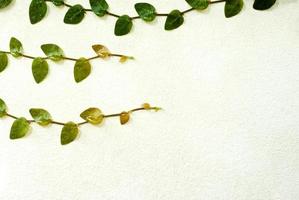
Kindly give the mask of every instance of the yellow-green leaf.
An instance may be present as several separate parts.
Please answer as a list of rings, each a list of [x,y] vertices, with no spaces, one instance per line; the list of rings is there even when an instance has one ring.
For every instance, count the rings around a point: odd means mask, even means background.
[[[150,110],[151,109],[151,105],[149,103],[145,103],[142,105],[142,109],[143,108],[146,110]]]
[[[97,44],[95,45],[92,46],[92,47],[96,54],[102,58],[106,58],[110,56],[111,53],[110,52],[108,48],[103,45]]]
[[[21,118],[15,120],[11,128],[10,135],[10,139],[18,139],[24,137],[28,132],[30,128],[30,124],[29,123],[25,118],[21,117]]]
[[[6,115],[7,109],[6,103],[0,98],[0,117],[4,117]]]
[[[50,124],[52,120],[52,118],[49,112],[43,109],[35,108],[31,108],[33,109],[29,109],[31,110],[29,111],[31,115],[35,121],[37,123],[42,126],[45,126]]]
[[[6,53],[1,53],[0,51],[0,73],[4,71],[6,68],[8,64],[8,57]]]
[[[80,117],[90,123],[95,125],[100,124],[101,124],[104,118],[104,115],[103,115],[101,110],[97,108],[90,108],[86,110],[80,114]]]
[[[123,125],[127,123],[128,123],[128,122],[130,119],[130,114],[127,112],[122,112],[120,115],[120,121],[121,125]]]
[[[41,47],[42,50],[45,54],[47,56],[52,60],[54,61],[58,61],[62,59],[64,55],[63,51],[58,45],[54,44],[43,44]]]
[[[32,67],[32,73],[34,78],[37,84],[38,83],[39,83],[43,81],[46,77],[48,73],[49,69],[47,61],[42,58],[36,58],[33,60]]]
[[[76,138],[79,132],[78,125],[73,122],[69,122],[65,124],[61,132],[61,144],[64,145],[68,144],[74,141]]]
[[[243,7],[243,0],[226,0],[225,7],[225,16],[228,18],[232,17],[240,13]]]
[[[10,41],[9,47],[10,45],[10,50],[11,54],[15,57],[18,57],[22,55],[23,49],[22,44],[19,40],[14,37],[12,37]]]
[[[91,66],[88,60],[84,58],[81,58],[77,61],[76,61],[74,69],[74,77],[76,82],[78,83],[82,81],[88,77],[90,75],[91,71]]]

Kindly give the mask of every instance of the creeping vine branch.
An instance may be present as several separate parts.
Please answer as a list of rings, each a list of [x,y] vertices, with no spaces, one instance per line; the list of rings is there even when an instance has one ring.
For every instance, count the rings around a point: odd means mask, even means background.
[[[173,30],[181,26],[184,22],[184,14],[197,10],[203,10],[207,8],[211,5],[221,3],[225,3],[224,9],[225,17],[229,18],[234,16],[240,13],[243,7],[243,0],[185,0],[191,8],[184,10],[173,9],[170,13],[161,13],[157,12],[155,7],[148,3],[139,3],[135,4],[135,9],[138,15],[136,16],[131,16],[124,14],[116,14],[110,11],[109,10],[109,6],[106,0],[89,0],[90,8],[84,8],[81,4],[71,5],[67,3],[63,0],[32,0],[30,5],[29,12],[30,21],[33,25],[39,22],[46,16],[47,10],[47,2],[51,2],[56,6],[64,6],[68,8],[68,10],[64,18],[64,23],[69,24],[77,24],[81,22],[87,12],[92,12],[98,16],[102,17],[106,15],[117,18],[117,20],[115,24],[114,33],[116,36],[120,36],[128,34],[131,30],[133,25],[133,20],[140,19],[146,22],[151,22],[157,17],[166,17],[164,28],[166,30]],[[264,10],[270,8],[277,0],[255,0],[253,8],[257,10]]]
[[[127,124],[131,118],[131,114],[138,111],[152,111],[150,110],[158,111],[162,109],[158,107],[153,107],[146,103],[141,106],[141,107],[129,110],[130,111],[124,111],[120,113],[112,114],[103,114],[101,110],[98,108],[93,107],[89,108],[81,113],[80,116],[84,121],[79,123],[71,122],[63,123],[65,122],[60,122],[53,120],[51,114],[47,111],[43,109],[39,108],[33,108],[29,110],[30,113],[33,119],[29,120],[23,117],[18,117],[9,113],[8,114],[6,103],[0,98],[0,118],[5,117],[9,117],[15,120],[11,128],[10,135],[10,139],[17,139],[25,137],[28,132],[30,128],[30,123],[36,123],[41,126],[47,126],[51,124],[63,126],[61,133],[61,144],[64,145],[71,143],[75,140],[79,132],[79,127],[85,124],[99,125],[105,120],[103,119],[109,118],[118,117],[120,121],[121,125]]]
[[[110,57],[119,57],[121,63],[125,62],[129,59],[133,59],[133,57],[119,54],[111,53],[108,48],[102,45],[93,45],[92,47],[96,54],[97,55],[89,58],[76,58],[66,57],[63,52],[63,51],[58,45],[54,44],[45,44],[40,46],[42,50],[46,56],[44,57],[38,57],[27,55],[23,53],[23,46],[21,42],[17,38],[12,37],[10,41],[10,51],[0,51],[0,73],[4,71],[8,65],[8,58],[7,54],[11,55],[15,57],[22,57],[34,60],[32,61],[32,72],[34,79],[36,83],[40,83],[48,76],[49,68],[47,60],[51,60],[55,62],[63,60],[75,61],[74,72],[74,78],[77,83],[82,81],[90,75],[91,71],[91,65],[89,61],[96,59],[106,59]]]

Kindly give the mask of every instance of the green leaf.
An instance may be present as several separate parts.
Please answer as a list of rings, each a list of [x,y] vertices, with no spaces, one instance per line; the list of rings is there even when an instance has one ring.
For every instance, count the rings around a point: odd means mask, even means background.
[[[69,9],[66,14],[64,18],[64,23],[69,24],[76,24],[80,23],[83,19],[85,14],[84,8],[80,5],[79,4],[75,5],[70,8]]]
[[[109,6],[105,0],[90,0],[89,3],[90,1],[90,5],[92,10],[97,16],[101,17],[105,15],[107,10],[108,10]]]
[[[78,125],[72,122],[69,122],[65,124],[62,130],[61,135],[61,144],[64,145],[68,144],[74,141],[76,138],[79,132]]]
[[[47,12],[47,6],[45,0],[32,0],[29,9],[29,15],[31,24],[35,24],[41,21],[45,16]]]
[[[60,6],[64,5],[64,1],[62,0],[52,0],[52,3],[56,6]]]
[[[34,78],[37,84],[41,82],[45,79],[47,75],[49,70],[47,61],[42,58],[38,57],[33,60],[32,67],[32,73]]]
[[[50,124],[52,120],[52,118],[49,112],[43,109],[33,108],[31,109],[29,110],[31,111],[29,111],[31,115],[35,121],[37,123],[42,126],[45,126]]]
[[[191,7],[195,9],[202,10],[206,9],[209,5],[209,0],[186,0],[186,1]]]
[[[254,5],[253,3],[253,8],[257,10],[265,10],[270,8],[275,4],[276,0],[255,0]]]
[[[23,50],[22,43],[17,39],[13,37],[12,37],[10,41],[10,50],[11,54],[15,57],[18,57],[22,55]]]
[[[54,44],[43,44],[41,47],[42,51],[44,52],[46,56],[48,56],[51,60],[56,61],[62,60],[62,59],[64,55],[63,51],[58,45]]]
[[[21,117],[21,118],[15,120],[11,128],[10,133],[10,139],[18,139],[24,137],[28,132],[30,128],[30,124],[29,123],[25,118]]]
[[[242,10],[243,6],[243,0],[227,0],[225,4],[225,16],[228,18],[232,17],[238,14]]]
[[[0,9],[7,7],[12,1],[13,0],[0,0]]]
[[[174,10],[169,14],[168,14],[165,25],[165,30],[173,30],[181,26],[184,22],[184,18],[182,14],[179,10]]]
[[[116,22],[114,32],[116,36],[120,36],[128,34],[131,30],[133,25],[132,20],[128,15],[122,15],[124,16],[120,16]]]
[[[103,119],[104,119],[104,115],[103,115],[101,110],[97,108],[90,108],[86,110],[80,114],[80,117],[90,123],[96,125],[102,123]]]
[[[8,64],[8,57],[6,53],[1,53],[0,51],[0,73],[4,71],[6,68]]]
[[[154,6],[148,3],[138,3],[136,4],[135,5],[135,9],[138,14],[143,20],[148,22],[153,21],[156,17],[156,10]]]
[[[76,82],[78,83],[82,81],[87,78],[90,74],[91,70],[91,66],[89,62],[86,58],[81,58],[77,61],[76,61],[74,69],[74,77]]]
[[[4,117],[6,115],[7,109],[6,103],[0,98],[0,117]]]

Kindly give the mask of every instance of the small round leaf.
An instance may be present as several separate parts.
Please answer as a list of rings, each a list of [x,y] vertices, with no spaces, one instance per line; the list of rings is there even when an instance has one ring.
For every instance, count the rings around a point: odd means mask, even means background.
[[[104,118],[104,115],[103,115],[101,110],[97,108],[90,108],[86,110],[80,114],[80,117],[90,123],[96,125],[101,124]]]
[[[135,5],[135,9],[138,14],[143,20],[148,22],[153,21],[156,17],[156,10],[154,6],[148,3],[138,3],[136,4]]]
[[[4,117],[6,115],[7,109],[6,103],[0,98],[0,117]]]
[[[169,14],[168,14],[165,25],[165,30],[173,30],[181,26],[184,22],[184,18],[182,14],[179,10],[174,10]]]
[[[88,77],[90,75],[91,71],[91,66],[88,60],[84,58],[81,58],[77,61],[76,61],[74,69],[74,77],[76,82],[78,83],[82,81]]]
[[[275,4],[276,0],[255,0],[254,5],[253,3],[253,8],[257,10],[265,10],[270,8]]]
[[[127,112],[122,112],[120,115],[120,121],[121,125],[123,125],[127,123],[128,123],[128,122],[130,119],[130,114]]]
[[[64,18],[64,23],[69,24],[76,24],[80,23],[83,19],[85,14],[84,8],[80,5],[79,4],[75,5],[70,8],[69,9],[66,14]]]
[[[61,132],[61,144],[64,145],[68,144],[74,141],[76,138],[79,132],[78,125],[72,122],[69,122],[65,124]]]
[[[13,37],[12,37],[10,41],[9,47],[10,45],[10,50],[11,54],[15,57],[18,57],[22,55],[23,50],[22,43],[17,39]]]
[[[47,12],[47,6],[45,0],[32,0],[29,9],[29,16],[31,24],[35,24],[41,21],[45,16]]]
[[[41,82],[45,79],[48,74],[49,69],[47,61],[42,58],[38,57],[33,60],[32,67],[32,73],[34,78],[37,84]]]
[[[13,0],[0,0],[0,9],[7,7],[12,1]]]
[[[31,115],[35,121],[37,123],[42,126],[45,126],[50,124],[52,120],[52,118],[49,112],[43,109],[33,108],[29,110],[29,111]]]
[[[108,10],[109,6],[105,0],[89,0],[92,11],[98,16],[101,17],[105,15],[107,10]]]
[[[225,16],[228,18],[232,17],[240,13],[243,7],[243,0],[227,0],[225,4]]]
[[[58,45],[54,44],[43,44],[41,47],[42,50],[45,54],[47,56],[52,60],[54,61],[58,61],[62,59],[64,55],[63,51]]]
[[[120,16],[116,22],[114,32],[116,36],[122,36],[128,34],[131,30],[133,25],[132,20],[128,15],[122,15],[124,16]]]
[[[11,128],[10,133],[10,139],[18,139],[24,137],[28,132],[30,128],[30,124],[29,123],[25,118],[21,117],[21,118],[15,120]]]
[[[1,53],[0,51],[0,73],[4,71],[6,68],[8,64],[8,57],[6,53]]]
[[[186,1],[191,7],[195,9],[202,10],[206,9],[209,5],[209,0],[186,0]]]
[[[98,45],[93,45],[92,47],[96,54],[102,58],[106,58],[110,56],[111,53],[110,52],[108,48],[102,45],[96,44]]]

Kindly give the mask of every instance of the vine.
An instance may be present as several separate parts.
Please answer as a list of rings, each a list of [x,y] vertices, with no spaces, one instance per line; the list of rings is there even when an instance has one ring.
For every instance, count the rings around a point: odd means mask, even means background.
[[[21,42],[16,38],[12,37],[9,45],[10,51],[0,51],[0,73],[4,71],[8,65],[8,54],[14,57],[22,57],[34,60],[32,61],[32,72],[34,79],[36,83],[40,83],[47,77],[49,70],[49,66],[47,60],[51,60],[55,62],[61,61],[63,60],[67,60],[75,62],[74,71],[74,78],[77,83],[81,82],[89,76],[91,72],[91,66],[90,61],[96,59],[106,59],[110,57],[119,57],[119,61],[122,63],[126,62],[129,59],[133,59],[133,57],[124,55],[111,53],[108,48],[102,45],[97,44],[92,46],[93,49],[97,55],[89,58],[76,58],[66,57],[63,52],[63,51],[58,45],[54,44],[44,44],[40,46],[46,57],[38,57],[27,55],[23,53],[23,46]]]
[[[130,120],[132,113],[139,111],[152,111],[150,110],[158,111],[162,109],[158,107],[153,107],[147,103],[143,104],[141,107],[129,110],[130,111],[124,111],[120,113],[112,114],[107,115],[102,113],[100,109],[95,107],[89,108],[81,113],[80,116],[84,121],[79,123],[71,122],[63,123],[65,122],[60,122],[53,120],[51,114],[47,111],[43,109],[39,108],[33,108],[29,110],[30,113],[33,119],[29,120],[23,117],[18,117],[7,112],[7,107],[5,102],[0,98],[0,118],[7,117],[11,118],[15,120],[11,126],[10,135],[11,140],[17,139],[25,137],[28,132],[29,132],[31,123],[36,123],[41,126],[45,127],[51,124],[63,126],[60,139],[62,145],[69,144],[75,140],[79,133],[79,127],[86,124],[99,125],[103,123],[104,119],[114,117],[118,117],[121,125],[127,124]]]
[[[31,24],[35,24],[39,22],[46,16],[47,10],[47,2],[53,3],[56,6],[64,6],[68,8],[68,10],[64,17],[64,23],[69,24],[77,24],[81,22],[87,12],[92,12],[99,17],[102,17],[106,15],[117,18],[115,25],[114,32],[115,36],[120,36],[128,34],[131,30],[133,26],[133,20],[140,19],[146,22],[151,22],[157,17],[166,17],[164,29],[168,31],[176,29],[184,23],[184,14],[197,10],[205,10],[211,5],[221,3],[225,3],[224,10],[225,17],[230,18],[240,13],[243,7],[243,0],[184,0],[191,7],[183,11],[175,9],[168,13],[159,13],[154,6],[148,3],[139,3],[135,4],[135,9],[138,15],[136,16],[131,16],[124,14],[116,14],[109,11],[109,6],[106,0],[89,0],[90,8],[84,8],[81,4],[71,5],[62,0],[32,0],[29,9],[29,16]],[[267,10],[275,4],[276,0],[255,0],[253,6],[254,9],[259,10]],[[1,0],[4,2],[2,6],[7,6],[7,2],[11,2],[13,0]]]

